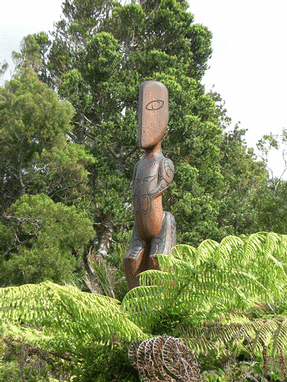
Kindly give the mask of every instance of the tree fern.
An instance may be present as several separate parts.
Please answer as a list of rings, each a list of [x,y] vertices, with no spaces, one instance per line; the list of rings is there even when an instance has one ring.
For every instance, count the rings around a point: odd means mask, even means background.
[[[167,256],[159,255],[158,260],[161,268],[167,272],[151,270],[144,272],[140,275],[140,287],[131,290],[125,297],[122,304],[122,309],[128,312],[131,320],[149,331],[153,322],[163,311],[176,312],[184,317],[188,321],[199,325],[217,305],[218,316],[224,317],[226,313],[234,311],[243,312],[249,309],[256,309],[256,304],[263,302],[267,303],[284,298],[287,281],[284,265],[287,250],[286,237],[272,233],[256,233],[247,238],[241,238],[230,236],[218,243],[212,240],[207,240],[200,244],[197,249],[186,245],[175,246],[172,254]]]
[[[111,340],[113,336],[129,341],[139,338],[147,337],[136,325],[129,320],[127,316],[121,309],[117,300],[105,296],[86,293],[70,286],[61,286],[48,282],[35,285],[29,284],[17,287],[0,288],[0,330],[3,336],[11,335],[15,338],[21,338],[31,343],[35,343],[45,347],[53,346],[74,352],[79,344]]]
[[[196,353],[220,354],[227,358],[235,348],[241,349],[247,346],[247,351],[256,352],[271,349],[274,355],[279,355],[282,359],[282,351],[287,348],[287,322],[284,316],[287,284],[286,269],[287,242],[286,236],[262,232],[246,237],[229,236],[218,243],[212,240],[205,241],[197,248],[184,245],[176,246],[173,250],[173,255],[159,255],[158,260],[161,268],[166,271],[150,270],[140,274],[140,287],[131,290],[125,297],[121,306],[118,300],[106,296],[84,293],[72,286],[61,286],[48,282],[36,285],[28,285],[0,289],[0,335],[11,336],[46,349],[68,350],[71,354],[79,354],[78,349],[92,343],[103,344],[115,337],[128,342],[139,339],[143,340],[150,337],[156,325],[167,319],[168,333],[181,338]],[[255,315],[264,317],[257,320]]]

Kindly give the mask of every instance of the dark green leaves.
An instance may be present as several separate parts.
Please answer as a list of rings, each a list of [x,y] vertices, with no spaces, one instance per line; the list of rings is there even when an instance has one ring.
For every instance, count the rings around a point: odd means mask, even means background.
[[[73,206],[69,207],[59,203],[55,203],[47,196],[43,194],[32,196],[26,194],[10,207],[4,217],[5,224],[0,232],[3,249],[0,279],[0,286],[40,282],[47,279],[60,282],[70,279],[71,272],[75,271],[79,265],[84,248],[94,235],[93,227],[85,212],[80,212]]]

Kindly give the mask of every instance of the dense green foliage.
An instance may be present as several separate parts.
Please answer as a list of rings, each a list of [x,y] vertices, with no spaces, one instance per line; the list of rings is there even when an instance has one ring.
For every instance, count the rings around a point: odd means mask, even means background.
[[[12,380],[46,381],[57,380],[108,381],[116,380],[137,381],[138,377],[128,364],[127,351],[130,341],[164,333],[181,337],[199,356],[205,380],[242,380],[270,376],[266,370],[266,354],[271,357],[273,372],[284,374],[284,354],[286,350],[286,202],[286,181],[268,175],[267,158],[270,148],[279,148],[279,139],[271,134],[260,141],[261,161],[257,160],[252,149],[247,148],[243,131],[236,125],[230,132],[231,122],[220,96],[214,92],[206,93],[202,81],[211,53],[211,33],[205,26],[196,24],[185,0],[136,1],[124,5],[116,1],[90,0],[64,0],[63,14],[50,36],[44,32],[24,37],[20,52],[12,55],[17,64],[17,73],[0,90],[0,381]],[[175,256],[159,256],[160,266],[167,272],[147,271],[141,275],[140,287],[128,293],[123,271],[122,260],[130,240],[133,218],[131,186],[133,168],[141,153],[137,141],[137,114],[138,90],[141,82],[150,79],[162,81],[169,90],[169,128],[163,143],[163,152],[175,163],[175,179],[164,195],[164,208],[171,212],[176,219],[179,246],[174,251]],[[282,145],[286,145],[286,131],[282,130]],[[234,362],[232,371],[226,369],[226,362]],[[273,231],[277,233],[262,233],[246,236],[258,231]],[[225,376],[219,377],[218,369],[224,369]]]
[[[53,90],[49,89],[29,68],[25,68],[0,91],[0,145],[1,149],[0,168],[1,208],[0,235],[1,263],[0,286],[19,285],[25,283],[38,282],[49,279],[59,283],[71,279],[71,273],[80,268],[81,256],[85,247],[94,236],[94,229],[85,208],[78,209],[80,201],[84,207],[85,197],[89,194],[87,165],[94,162],[93,157],[85,152],[84,147],[67,142],[66,135],[71,129],[70,121],[73,115],[73,107],[67,102],[62,102]]]
[[[199,357],[202,372],[206,371],[207,379],[216,369],[226,370],[227,361],[233,362],[234,375],[240,371],[255,376],[260,368],[265,375],[284,373],[284,362],[287,346],[286,290],[287,280],[286,266],[287,244],[286,236],[270,233],[259,233],[246,237],[229,236],[219,243],[211,240],[204,241],[196,248],[185,245],[175,247],[173,256],[159,256],[160,265],[166,272],[150,270],[141,274],[139,287],[128,292],[121,305],[118,300],[105,296],[83,292],[71,286],[61,286],[48,282],[35,285],[30,284],[0,289],[0,333],[5,342],[7,357],[5,363],[9,365],[9,354],[13,354],[13,347],[26,346],[26,352],[32,352],[47,363],[46,374],[58,378],[66,372],[66,378],[77,377],[79,381],[102,380],[137,380],[126,360],[128,344],[133,340],[142,340],[164,333],[181,338]],[[115,363],[113,370],[108,370],[103,366],[116,359],[122,363]],[[54,372],[48,368],[49,358],[56,364]],[[26,368],[32,372],[34,363],[30,364]],[[269,369],[263,370],[268,357]],[[105,360],[103,364],[96,360],[101,357]],[[245,380],[243,374],[239,380]]]
[[[140,282],[141,286],[128,292],[122,303],[123,309],[130,313],[132,320],[150,332],[157,318],[165,314],[177,314],[184,317],[184,322],[201,327],[206,320],[225,320],[226,312],[233,314],[239,313],[248,315],[249,310],[255,309],[258,302],[284,301],[286,294],[286,282],[285,263],[287,247],[286,236],[282,236],[272,233],[256,233],[247,238],[232,236],[225,237],[220,243],[209,239],[203,242],[196,248],[185,245],[179,245],[174,248],[174,256],[159,255],[159,261],[161,268],[166,270],[166,272],[151,270],[145,272],[140,275]],[[268,268],[268,272],[263,271]]]
[[[218,203],[215,199],[221,180],[219,164],[219,146],[221,131],[214,113],[215,105],[199,82],[207,66],[206,62],[211,53],[211,33],[201,25],[193,25],[193,16],[186,11],[187,6],[185,2],[166,0],[154,4],[149,2],[142,5],[133,3],[123,6],[117,3],[66,1],[63,10],[64,18],[56,26],[51,47],[44,59],[45,76],[39,71],[42,79],[59,90],[59,94],[73,104],[76,114],[73,121],[77,126],[73,136],[74,142],[85,143],[96,162],[96,166],[90,168],[97,236],[100,246],[103,233],[109,230],[117,240],[132,227],[132,211],[130,189],[132,169],[140,154],[137,148],[137,97],[140,83],[146,79],[154,79],[164,82],[169,91],[170,101],[169,131],[164,144],[165,153],[174,161],[177,171],[173,186],[166,198],[166,206],[174,213],[178,223],[179,240],[195,242],[208,235],[217,233],[216,219]]]
[[[1,156],[0,168],[1,174],[1,213],[5,212],[15,201],[25,193],[33,194],[44,192],[55,201],[61,201],[69,205],[77,198],[82,197],[87,179],[86,164],[94,162],[93,158],[85,153],[84,148],[79,145],[73,145],[67,141],[66,135],[72,128],[70,123],[74,112],[70,103],[60,101],[56,93],[39,80],[36,74],[26,68],[6,84],[5,88],[0,88],[0,118],[1,128],[0,132]]]
[[[61,374],[69,378],[73,375],[80,381],[96,381],[111,380],[115,376],[120,379],[121,370],[127,369],[124,375],[125,378],[131,371],[127,359],[127,351],[130,340],[147,337],[138,327],[129,320],[127,315],[120,310],[119,301],[105,296],[81,292],[74,287],[57,285],[50,282],[34,285],[28,284],[23,286],[0,289],[0,333],[14,353],[21,345],[28,355],[33,355],[43,360],[49,367],[42,367],[44,376],[49,380],[47,376],[56,375],[58,379]],[[0,381],[9,376],[10,371],[4,369],[0,362]],[[27,373],[33,372],[33,362],[26,362]],[[13,361],[9,358],[3,364],[8,366]],[[23,378],[24,372],[18,374]],[[18,362],[21,357],[18,354]],[[15,371],[15,380],[17,375]]]
[[[244,139],[244,131],[235,126],[232,132],[224,132],[231,124],[220,96],[213,92],[207,94],[201,82],[211,53],[211,32],[205,27],[195,23],[185,1],[167,0],[126,4],[98,0],[88,1],[69,0],[63,2],[63,15],[50,36],[43,32],[25,37],[19,53],[14,53],[14,59],[17,63],[17,74],[0,89],[0,146],[2,154],[0,160],[1,217],[0,225],[1,261],[9,271],[9,284],[0,274],[0,286],[48,280],[64,283],[71,271],[85,281],[91,291],[103,291],[97,276],[96,261],[104,268],[119,267],[119,260],[113,260],[119,247],[124,252],[129,243],[133,221],[133,212],[131,196],[131,180],[134,165],[141,155],[137,142],[137,101],[139,85],[143,80],[152,79],[164,82],[169,92],[170,115],[168,132],[163,142],[163,149],[166,156],[173,160],[176,169],[174,182],[164,195],[164,207],[173,213],[177,223],[178,242],[195,246],[205,239],[220,240],[227,235],[247,234],[261,230],[271,230],[284,234],[286,223],[284,204],[285,182],[269,183],[266,162],[257,162],[252,150],[247,149]],[[27,216],[13,214],[25,194],[37,196],[33,202],[36,206],[33,218],[48,221],[47,212],[41,214],[42,193],[46,195],[55,203],[77,208],[65,210],[80,214],[85,238],[79,236],[75,241],[82,240],[82,246],[77,247],[67,238],[63,219],[52,218],[49,235],[45,230],[48,225],[40,225],[37,232],[26,232],[22,225],[23,219],[32,219],[27,208]],[[32,275],[37,266],[32,264],[37,250],[43,246],[51,248],[48,258],[59,265],[57,257],[61,250],[72,263],[64,265],[63,277],[51,270]],[[32,269],[28,278],[17,276],[28,253]],[[50,234],[57,230],[60,236],[55,244]],[[50,239],[43,244],[45,234]]]
[[[91,222],[83,211],[79,211],[73,206],[66,206],[61,203],[54,203],[45,193],[32,196],[25,194],[10,207],[5,216],[6,224],[0,225],[1,234],[6,240],[2,242],[1,246],[5,252],[0,258],[1,271],[0,282],[3,285],[34,283],[47,279],[55,281],[70,281],[72,272],[79,268],[83,248],[93,236],[94,232]]]
[[[259,230],[269,230],[262,220],[263,210],[262,195],[269,192],[267,173],[264,163],[256,161],[253,149],[248,149],[244,140],[245,131],[236,126],[233,131],[225,133],[221,143],[221,153],[222,151],[221,164],[222,171],[224,178],[221,193],[220,211],[218,217],[218,222],[222,230],[225,230],[226,234],[244,234],[253,232]],[[270,231],[285,233],[286,231],[279,231],[275,229]]]

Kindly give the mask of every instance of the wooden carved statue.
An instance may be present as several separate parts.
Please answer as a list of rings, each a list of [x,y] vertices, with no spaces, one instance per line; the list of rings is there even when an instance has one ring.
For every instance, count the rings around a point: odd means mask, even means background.
[[[167,129],[168,119],[168,92],[166,87],[162,83],[155,81],[147,81],[141,84],[139,92],[138,131],[139,146],[145,150],[143,157],[136,163],[133,174],[133,180],[132,193],[133,197],[135,221],[130,245],[124,259],[124,267],[129,289],[131,289],[139,285],[138,277],[140,273],[148,269],[159,269],[157,258],[157,254],[168,254],[171,249],[175,244],[176,238],[176,227],[174,218],[171,213],[163,211],[162,202],[162,194],[168,188],[172,181],[174,176],[174,166],[172,161],[164,156],[161,151],[161,142]]]

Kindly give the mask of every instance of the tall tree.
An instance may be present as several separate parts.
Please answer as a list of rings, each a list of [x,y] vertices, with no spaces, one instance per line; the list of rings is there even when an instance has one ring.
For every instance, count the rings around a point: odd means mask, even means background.
[[[221,165],[223,177],[223,186],[220,192],[220,208],[218,218],[218,223],[223,236],[230,234],[249,234],[263,229],[262,220],[258,217],[262,208],[261,204],[262,202],[261,195],[267,191],[268,185],[268,173],[263,162],[257,160],[253,149],[248,149],[244,137],[246,131],[242,129],[237,125],[232,131],[225,132],[223,138],[221,145]]]
[[[71,121],[74,111],[70,103],[61,101],[54,91],[41,81],[26,62],[17,75],[0,90],[0,187],[1,193],[0,214],[0,286],[42,281],[48,278],[61,283],[68,278],[71,272],[76,270],[79,265],[83,248],[94,236],[92,224],[84,210],[80,212],[75,209],[84,202],[87,206],[89,201],[88,174],[85,166],[94,162],[93,157],[86,153],[83,146],[73,144],[67,141],[66,134],[72,130]]]
[[[0,145],[2,154],[0,160],[0,185],[2,201],[1,206],[2,213],[21,196],[27,193],[45,192],[56,201],[64,201],[69,205],[83,194],[87,181],[87,173],[84,166],[87,163],[93,163],[93,158],[86,154],[83,147],[73,145],[67,141],[66,134],[71,131],[72,127],[70,123],[74,113],[71,103],[60,101],[54,91],[38,79],[37,75],[30,68],[25,68],[3,88],[0,88],[0,122],[1,126],[0,133]]]
[[[78,271],[83,275],[83,270],[81,256],[83,254],[84,248],[93,237],[94,231],[90,220],[84,211],[80,212],[73,206],[66,206],[61,203],[54,203],[46,194],[31,195],[25,194],[12,205],[5,213],[0,224],[1,253],[0,258],[0,286],[19,285],[29,283],[37,283],[48,279],[60,283],[74,281],[73,272]]]
[[[187,12],[188,4],[184,1],[168,0],[134,3],[125,5],[115,2],[95,0],[88,1],[71,0],[63,2],[63,18],[56,25],[50,50],[45,54],[48,43],[42,36],[34,36],[40,47],[44,64],[38,70],[40,77],[58,91],[61,97],[70,100],[76,111],[73,121],[75,128],[69,135],[74,143],[84,144],[96,161],[89,169],[94,202],[93,211],[97,233],[98,247],[107,252],[112,236],[115,240],[128,242],[124,235],[129,236],[132,224],[131,180],[133,167],[141,154],[137,141],[137,101],[139,84],[144,80],[151,79],[163,81],[169,90],[170,102],[169,130],[163,145],[164,152],[175,162],[176,174],[174,183],[165,197],[165,202],[175,216],[178,227],[178,240],[190,243],[198,242],[208,236],[217,237],[218,195],[221,183],[219,146],[221,130],[215,111],[215,104],[200,82],[207,67],[207,61],[211,54],[211,33],[206,27],[194,23],[192,14]]]
[[[260,210],[260,220],[264,230],[271,230],[275,232],[285,234],[287,230],[287,220],[286,215],[287,211],[286,204],[286,198],[287,184],[286,180],[287,160],[287,152],[286,148],[287,136],[287,130],[283,127],[281,136],[270,133],[269,135],[265,135],[258,141],[257,146],[260,153],[260,156],[266,165],[269,172],[269,180],[267,189],[262,192],[260,197],[261,203],[259,210]],[[282,172],[278,177],[274,175],[273,171],[268,165],[268,159],[270,152],[273,149],[281,151],[283,168]]]
[[[252,148],[248,148],[245,139],[246,130],[240,128],[240,121],[232,129],[232,120],[228,116],[225,104],[220,95],[213,90],[208,93],[216,105],[215,112],[217,116],[223,132],[220,144],[220,163],[222,178],[222,186],[219,193],[219,213],[217,217],[218,227],[221,238],[231,234],[249,234],[263,229],[259,215],[261,209],[261,195],[268,189],[268,173],[264,161],[258,159]]]
[[[26,176],[31,180],[31,189],[34,193],[45,192],[56,202],[67,204],[76,203],[82,194],[88,210],[95,226],[94,250],[89,251],[87,264],[94,264],[96,251],[105,257],[115,243],[128,244],[133,222],[133,212],[131,196],[131,181],[134,165],[141,155],[137,141],[137,101],[139,85],[142,81],[150,79],[162,81],[168,87],[170,112],[168,133],[163,142],[163,152],[173,160],[176,169],[174,181],[164,197],[164,203],[176,218],[179,243],[197,244],[207,238],[220,239],[228,233],[245,233],[259,229],[252,209],[259,194],[258,190],[266,183],[266,173],[262,164],[256,162],[252,152],[247,152],[243,138],[244,132],[237,128],[231,133],[221,134],[230,121],[216,93],[207,94],[201,80],[207,68],[207,62],[211,54],[211,33],[206,27],[194,23],[193,15],[187,11],[188,5],[185,1],[173,0],[161,0],[126,4],[97,0],[66,0],[63,4],[63,17],[56,25],[51,39],[44,33],[27,36],[24,40],[20,54],[13,55],[18,59],[18,68],[35,68],[40,79],[54,89],[63,100],[68,100],[74,107],[73,124],[64,129],[65,133],[53,148],[34,155],[33,160],[40,154],[41,164],[29,166],[35,177]],[[48,168],[45,178],[41,173]],[[34,171],[41,167],[42,172]]]

